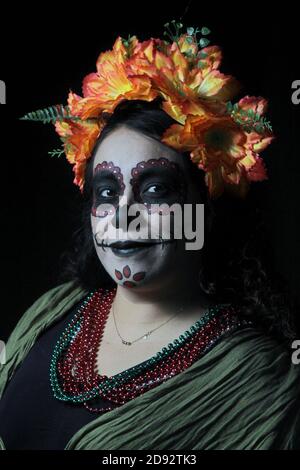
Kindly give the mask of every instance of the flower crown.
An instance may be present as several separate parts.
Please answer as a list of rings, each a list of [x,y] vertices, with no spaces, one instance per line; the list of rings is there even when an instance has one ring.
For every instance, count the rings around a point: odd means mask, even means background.
[[[168,128],[161,139],[163,143],[179,151],[189,152],[191,160],[205,172],[205,180],[211,198],[217,198],[227,189],[242,198],[247,192],[251,181],[261,181],[267,178],[265,166],[259,153],[269,145],[273,138],[271,125],[264,116],[268,102],[264,98],[246,96],[233,105],[231,100],[236,96],[240,88],[236,80],[231,76],[222,74],[219,70],[222,54],[219,46],[209,46],[209,41],[206,36],[211,32],[206,28],[187,28],[186,32],[182,33],[183,24],[173,21],[164,25],[167,29],[164,34],[168,39],[151,39],[141,42],[134,36],[125,39],[118,37],[111,51],[101,52],[96,63],[97,71],[86,76],[83,81],[82,96],[69,92],[67,106],[57,105],[26,114],[22,119],[54,124],[56,131],[62,140],[62,148],[48,153],[53,156],[59,156],[65,153],[67,160],[72,164],[75,175],[74,182],[83,191],[86,164],[108,118],[119,104],[125,100],[141,100],[150,102],[160,97],[160,107],[176,121]]]

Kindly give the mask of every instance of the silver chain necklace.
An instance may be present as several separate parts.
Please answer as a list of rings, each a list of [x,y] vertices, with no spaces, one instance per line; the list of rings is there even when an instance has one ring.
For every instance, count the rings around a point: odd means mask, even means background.
[[[183,309],[182,307],[177,313],[167,320],[157,327],[147,332],[143,335],[136,339],[132,341],[127,341],[121,336],[117,326],[114,311],[114,304],[113,302],[112,308],[114,321],[117,333],[121,340],[124,345],[130,346],[134,343],[142,339],[148,339],[151,334],[155,331],[160,328],[164,325],[170,321],[180,313]]]

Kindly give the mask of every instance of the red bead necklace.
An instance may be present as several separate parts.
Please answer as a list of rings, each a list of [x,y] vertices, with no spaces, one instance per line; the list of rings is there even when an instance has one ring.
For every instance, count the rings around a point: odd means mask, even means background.
[[[104,330],[116,292],[116,288],[110,289],[100,288],[89,296],[83,303],[58,341],[53,356],[50,375],[52,388],[56,398],[75,403],[83,403],[85,407],[91,411],[99,413],[108,411],[123,404],[185,370],[216,344],[223,335],[250,322],[240,319],[234,307],[229,304],[220,304],[210,308],[193,326],[150,359],[110,378],[97,372],[97,357]],[[99,408],[91,406],[99,397],[110,402],[108,406]]]

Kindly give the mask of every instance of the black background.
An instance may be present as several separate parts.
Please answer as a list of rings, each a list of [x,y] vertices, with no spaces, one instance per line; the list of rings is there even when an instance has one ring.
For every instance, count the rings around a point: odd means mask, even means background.
[[[300,23],[293,3],[284,2],[284,6],[266,6],[263,2],[223,3],[191,1],[176,2],[162,1],[121,2],[41,3],[34,7],[13,5],[10,11],[3,11],[1,22],[1,48],[0,79],[7,83],[7,104],[0,106],[1,132],[1,287],[1,297],[0,338],[5,340],[18,319],[29,305],[41,294],[56,284],[59,256],[68,245],[75,224],[76,208],[81,195],[73,183],[73,172],[65,158],[53,159],[46,152],[61,146],[53,126],[17,120],[25,113],[59,103],[66,103],[69,89],[81,95],[81,81],[86,74],[94,71],[96,60],[100,52],[110,48],[118,35],[125,37],[135,34],[142,40],[151,37],[162,37],[164,22],[182,17],[186,26],[208,26],[212,32],[210,36],[212,43],[222,47],[224,55],[221,71],[235,76],[244,86],[243,94],[262,96],[270,100],[269,115],[277,139],[264,154],[269,176],[268,182],[259,183],[261,198],[257,203],[263,208],[268,227],[276,267],[286,278],[294,294],[300,296],[299,204],[300,164],[299,160],[300,108],[291,102],[291,83],[300,78]]]

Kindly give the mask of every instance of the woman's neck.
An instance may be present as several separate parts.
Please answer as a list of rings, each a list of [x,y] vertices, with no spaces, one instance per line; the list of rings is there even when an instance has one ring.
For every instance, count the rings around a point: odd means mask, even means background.
[[[157,285],[152,284],[150,288],[143,288],[143,286],[134,288],[128,288],[118,285],[116,296],[114,300],[114,311],[118,319],[118,324],[137,325],[135,324],[154,326],[166,320],[171,316],[177,314],[176,319],[177,322],[187,322],[191,319],[200,317],[212,303],[201,289],[197,281],[197,276],[193,276],[192,279],[186,276],[180,276],[177,272],[174,278],[169,277]]]

